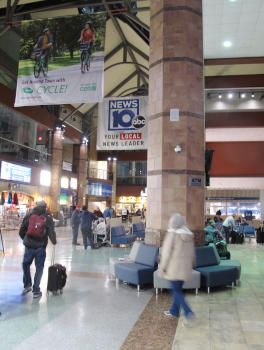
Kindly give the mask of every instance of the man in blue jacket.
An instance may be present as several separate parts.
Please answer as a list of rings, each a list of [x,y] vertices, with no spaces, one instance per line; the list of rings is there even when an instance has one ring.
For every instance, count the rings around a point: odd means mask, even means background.
[[[92,229],[92,222],[98,220],[98,218],[92,213],[87,210],[87,206],[83,206],[82,208],[81,221],[81,228],[83,239],[83,244],[85,249],[87,249],[88,243],[88,238],[89,240],[91,245],[91,249],[96,249],[99,247],[98,246],[94,244],[93,234]]]
[[[73,237],[72,244],[75,245],[80,245],[78,242],[77,244],[78,232],[81,219],[80,208],[81,210],[81,205],[77,204],[75,209],[72,214],[71,218],[71,222]]]

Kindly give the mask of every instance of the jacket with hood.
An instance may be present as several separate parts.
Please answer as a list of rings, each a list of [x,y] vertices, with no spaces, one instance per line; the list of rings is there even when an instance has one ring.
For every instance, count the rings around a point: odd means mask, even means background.
[[[194,242],[193,233],[185,226],[185,222],[183,217],[179,214],[174,214],[171,218],[169,224],[169,228],[166,235],[163,246],[162,251],[161,258],[161,262],[159,268],[159,274],[161,277],[171,281],[186,281],[191,280],[194,257]]]
[[[19,231],[19,235],[23,241],[23,243],[26,247],[35,249],[37,248],[46,247],[48,243],[48,239],[49,237],[51,241],[54,245],[57,243],[56,238],[56,234],[54,228],[54,224],[53,220],[51,216],[46,214],[46,207],[36,206],[30,213],[25,216],[22,223]],[[37,215],[43,215],[47,218],[46,219],[45,231],[42,238],[37,238],[30,236],[26,234],[28,229],[29,221],[30,216],[34,214]]]

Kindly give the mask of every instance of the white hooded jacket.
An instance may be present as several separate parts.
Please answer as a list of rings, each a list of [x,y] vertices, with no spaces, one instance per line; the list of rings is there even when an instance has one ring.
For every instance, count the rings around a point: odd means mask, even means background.
[[[177,280],[182,281],[186,281],[191,280],[194,257],[194,242],[193,233],[185,226],[185,222],[183,217],[179,214],[174,214],[171,218],[169,222],[169,226],[163,245],[162,249],[161,262],[159,268],[159,275],[164,278],[168,280],[175,281]]]

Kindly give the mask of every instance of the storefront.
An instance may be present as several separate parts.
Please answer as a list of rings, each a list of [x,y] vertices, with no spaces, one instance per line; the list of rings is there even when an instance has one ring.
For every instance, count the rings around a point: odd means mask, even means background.
[[[34,168],[2,160],[1,162],[0,185],[1,196],[0,209],[0,214],[1,224],[7,229],[12,229],[17,228],[22,221],[28,210],[34,206],[34,202],[36,202],[40,196],[40,194],[37,186],[32,186],[32,178],[36,175]],[[41,195],[41,199],[45,195],[45,191]]]
[[[117,197],[116,211],[117,215],[121,215],[122,213],[122,209],[126,208],[128,210],[129,214],[134,214],[139,210],[142,212],[145,208],[146,210],[147,197],[145,196],[136,197],[134,196],[120,196],[122,197]]]
[[[111,205],[112,193],[112,187],[113,186],[108,183],[103,183],[92,181],[88,181],[87,184],[87,192],[86,199],[87,197],[88,210],[93,212],[98,206],[102,212],[104,211],[107,205]]]
[[[243,217],[246,211],[252,211],[253,218],[259,220],[261,216],[261,204],[258,197],[240,197],[242,198],[236,197],[206,197],[206,216],[212,216],[216,214],[216,211],[221,210],[222,215],[234,215]]]

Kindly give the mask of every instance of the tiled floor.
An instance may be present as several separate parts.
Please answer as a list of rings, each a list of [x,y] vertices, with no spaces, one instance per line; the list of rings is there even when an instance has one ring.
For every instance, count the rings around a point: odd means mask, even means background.
[[[213,290],[209,296],[203,291],[197,296],[187,293],[187,299],[196,314],[198,318],[197,324],[192,328],[186,328],[182,326],[182,322],[180,319],[174,341],[173,350],[187,350],[191,349],[196,350],[250,350],[264,349],[264,246],[258,246],[253,243],[241,246],[239,245],[230,246],[232,258],[240,260],[242,265],[241,285],[235,288],[226,288]]]
[[[22,283],[22,276],[21,265],[23,253],[23,247],[16,232],[4,232],[4,238],[7,251],[5,256],[0,254],[0,310],[2,314],[0,318],[0,350],[6,350],[34,350],[38,349],[53,350],[87,350],[118,350],[154,293],[150,289],[138,294],[135,288],[120,283],[119,289],[116,289],[115,282],[107,279],[110,256],[122,256],[128,253],[129,249],[107,248],[102,248],[96,251],[89,250],[85,251],[82,246],[78,247],[72,247],[70,229],[57,229],[59,240],[56,250],[56,261],[66,266],[69,276],[64,294],[60,296],[48,296],[44,292],[41,299],[33,301],[31,293],[26,296],[21,297]],[[47,268],[50,262],[51,254],[51,246],[47,251],[46,266],[41,285],[42,291],[45,291],[47,280]]]
[[[178,319],[171,320],[162,315],[163,309],[168,309],[171,299],[167,292],[155,298],[152,289],[143,289],[140,293],[136,293],[136,288],[122,284],[116,290],[115,283],[107,278],[109,270],[109,257],[128,254],[129,249],[103,248],[95,251],[89,250],[85,251],[82,247],[71,247],[71,229],[58,228],[59,242],[56,249],[56,261],[66,266],[69,276],[64,294],[60,296],[44,296],[39,300],[33,300],[31,295],[21,297],[22,283],[21,263],[23,255],[23,246],[15,231],[3,233],[7,252],[4,257],[0,252],[0,310],[3,314],[0,318],[0,350],[66,349],[77,350],[146,350],[168,350],[171,346]],[[232,258],[240,260],[242,264],[241,286],[234,289],[228,288],[213,290],[209,296],[204,290],[197,296],[191,291],[187,293],[187,299],[200,320],[194,328],[183,328],[180,319],[174,340],[173,350],[209,350],[236,350],[259,350],[264,348],[264,246],[257,246],[253,243],[240,246],[230,246]],[[44,292],[47,282],[47,268],[50,262],[51,246],[47,251],[46,267],[41,286]]]

